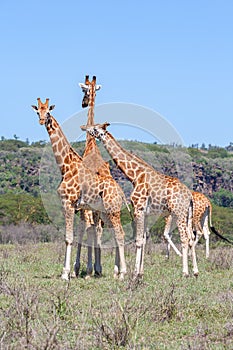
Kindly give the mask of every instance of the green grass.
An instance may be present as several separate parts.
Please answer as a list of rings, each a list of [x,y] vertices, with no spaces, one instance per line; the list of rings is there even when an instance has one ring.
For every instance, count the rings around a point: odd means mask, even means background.
[[[1,269],[0,267],[0,349],[151,349],[232,349],[233,327],[233,248],[225,246],[212,249],[210,259],[206,262],[204,248],[200,244],[197,249],[198,261],[200,274],[198,278],[193,277],[187,278],[182,277],[182,266],[181,259],[172,253],[170,260],[166,260],[163,246],[150,243],[145,256],[145,272],[143,280],[134,281],[132,277],[135,259],[134,249],[126,246],[126,257],[128,268],[128,274],[123,282],[113,280],[114,252],[109,250],[102,253],[103,277],[86,280],[83,278],[71,279],[69,283],[62,281],[60,277],[64,256],[64,243],[43,243],[35,245],[0,245]],[[82,248],[82,267],[84,270],[87,257],[86,248]],[[73,261],[75,257],[75,249],[73,249]]]

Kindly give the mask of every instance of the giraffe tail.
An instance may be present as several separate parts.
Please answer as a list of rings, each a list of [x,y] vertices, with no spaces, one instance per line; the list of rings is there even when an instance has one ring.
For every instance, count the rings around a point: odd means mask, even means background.
[[[219,237],[229,243],[233,245],[233,241],[231,241],[227,238],[223,236],[216,230],[214,226],[210,226],[212,232]]]

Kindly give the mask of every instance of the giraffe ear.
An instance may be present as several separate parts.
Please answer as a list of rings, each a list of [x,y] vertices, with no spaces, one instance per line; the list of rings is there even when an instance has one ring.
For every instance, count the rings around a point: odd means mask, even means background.
[[[83,92],[87,91],[88,90],[88,86],[87,85],[83,83],[79,83],[79,85]]]
[[[96,91],[100,90],[102,86],[100,85],[96,85],[95,89]]]
[[[53,110],[55,107],[55,105],[51,105],[49,108],[49,111]]]
[[[36,111],[38,111],[38,107],[34,105],[31,105],[32,108]]]
[[[103,130],[106,130],[107,128],[110,124],[111,123],[106,122],[102,124],[101,127]]]

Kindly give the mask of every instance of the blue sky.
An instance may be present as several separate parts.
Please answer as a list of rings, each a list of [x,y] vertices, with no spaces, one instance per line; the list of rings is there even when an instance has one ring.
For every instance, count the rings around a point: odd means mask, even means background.
[[[77,83],[83,82],[86,74],[97,76],[97,82],[103,85],[95,100],[98,105],[114,102],[137,104],[156,111],[172,124],[187,145],[198,143],[226,146],[233,140],[233,1],[229,0],[186,0],[104,1],[80,1],[76,0],[58,1],[0,0],[0,12],[1,54],[0,59],[1,113],[1,128],[0,135],[10,139],[15,134],[23,140],[27,138],[31,141],[48,139],[46,129],[39,125],[36,114],[31,109],[31,104],[36,104],[36,97],[49,98],[51,103],[56,105],[54,115],[61,124],[81,109],[82,93]],[[130,140],[140,138],[134,127]],[[96,112],[96,122],[105,121]],[[150,130],[150,125],[145,125],[145,129]]]

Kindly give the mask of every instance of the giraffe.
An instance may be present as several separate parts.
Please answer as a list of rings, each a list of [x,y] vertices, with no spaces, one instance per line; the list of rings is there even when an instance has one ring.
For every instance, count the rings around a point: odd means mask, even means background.
[[[198,272],[194,242],[194,235],[192,231],[192,198],[191,191],[177,179],[160,173],[153,168],[140,158],[122,148],[121,146],[106,129],[109,123],[103,124],[97,124],[89,127],[81,126],[81,128],[102,141],[106,149],[116,164],[132,183],[134,188],[131,194],[131,199],[134,209],[134,216],[136,227],[136,253],[135,276],[139,276],[143,275],[143,263],[144,249],[146,241],[145,228],[145,218],[147,214],[154,213],[167,215],[171,214],[175,219],[180,235],[182,246],[183,274],[188,277],[188,249],[191,248],[192,254],[194,275],[197,276]],[[171,243],[169,236],[167,240]]]
[[[70,277],[70,269],[71,251],[73,240],[73,224],[75,211],[82,209],[92,209],[99,212],[99,214],[104,223],[113,229],[118,250],[115,261],[114,276],[123,279],[126,272],[126,265],[124,255],[124,232],[120,220],[120,212],[123,201],[123,192],[114,180],[110,176],[106,176],[95,174],[86,167],[83,163],[82,157],[71,147],[63,132],[55,118],[49,113],[54,109],[54,105],[49,106],[49,99],[47,98],[45,103],[41,102],[40,98],[38,98],[38,106],[32,106],[39,116],[39,123],[45,126],[49,135],[56,161],[61,173],[62,179],[57,191],[60,197],[64,212],[66,229],[65,236],[66,249],[64,265],[61,278],[68,281]]]
[[[209,256],[209,234],[210,236],[209,223],[212,229],[212,206],[210,200],[203,194],[199,192],[192,191],[193,203],[193,228],[196,233],[196,237],[194,243],[195,247],[201,237],[203,234],[206,241],[206,258],[210,257]],[[171,221],[171,217],[166,217],[166,224],[164,232],[164,236],[169,235],[171,239],[172,232],[171,234],[172,228],[174,223]],[[170,249],[170,245],[168,242],[167,247],[167,257],[169,257]],[[175,246],[175,251],[178,255],[182,255]]]
[[[80,215],[80,224],[85,226],[84,230],[86,230],[88,238],[88,258],[87,277],[91,276],[92,270],[92,247],[94,241],[95,262],[94,267],[95,275],[99,276],[102,274],[101,257],[101,245],[102,227],[102,223],[100,219],[98,214],[94,212],[85,210],[81,210]],[[96,144],[96,139],[87,133],[86,136],[86,143],[84,152],[83,157],[83,164],[88,168],[94,173],[102,175],[111,176],[110,171],[109,164],[103,160],[99,150]],[[96,85],[96,76],[93,76],[92,81],[89,81],[89,77],[90,76],[86,75],[85,80],[85,84],[81,83],[79,85],[84,93],[84,96],[82,102],[82,108],[90,107],[88,109],[87,125],[94,125],[94,111],[96,91],[98,91],[101,87],[101,85]],[[81,242],[79,242],[78,247],[75,268],[77,268],[80,266],[80,262]]]

